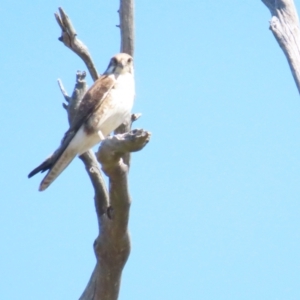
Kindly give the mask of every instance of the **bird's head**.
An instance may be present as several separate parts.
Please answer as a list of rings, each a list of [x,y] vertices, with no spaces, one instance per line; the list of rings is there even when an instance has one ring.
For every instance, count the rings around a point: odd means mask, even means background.
[[[114,74],[119,75],[127,73],[132,73],[133,75],[133,59],[129,54],[123,53],[119,53],[112,57],[108,66],[104,74],[107,75]]]

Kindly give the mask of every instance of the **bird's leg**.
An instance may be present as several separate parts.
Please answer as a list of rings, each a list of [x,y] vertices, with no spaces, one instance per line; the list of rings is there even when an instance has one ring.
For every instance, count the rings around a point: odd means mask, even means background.
[[[98,132],[98,135],[101,141],[105,139],[105,137],[100,129]]]

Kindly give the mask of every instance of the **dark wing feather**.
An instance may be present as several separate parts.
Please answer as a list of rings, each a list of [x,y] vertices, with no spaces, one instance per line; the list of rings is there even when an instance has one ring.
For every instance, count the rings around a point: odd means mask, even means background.
[[[40,172],[42,173],[52,168],[52,167],[67,147],[74,136],[76,132],[68,130],[65,134],[63,139],[59,148],[41,164],[29,173],[28,178],[30,178]]]
[[[29,173],[28,178],[29,178],[40,172],[44,172],[52,168],[55,163],[67,147],[72,139],[75,135],[84,122],[85,123],[94,111],[98,109],[103,102],[109,92],[114,86],[115,82],[112,78],[105,75],[102,75],[88,90],[84,96],[79,106],[76,114],[73,119],[72,123],[69,129],[65,134],[62,140],[59,148],[48,158],[41,164]]]
[[[41,165],[40,165],[33,170],[28,174],[28,178],[30,178],[40,172],[42,173],[49,169],[52,165],[52,157],[47,158]]]

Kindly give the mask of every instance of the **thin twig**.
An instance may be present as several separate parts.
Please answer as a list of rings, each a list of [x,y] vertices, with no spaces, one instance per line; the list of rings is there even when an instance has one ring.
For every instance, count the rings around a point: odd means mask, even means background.
[[[68,103],[70,102],[70,98],[65,90],[65,89],[60,79],[57,80],[57,81],[60,89],[65,99]],[[64,108],[66,108],[65,106]]]

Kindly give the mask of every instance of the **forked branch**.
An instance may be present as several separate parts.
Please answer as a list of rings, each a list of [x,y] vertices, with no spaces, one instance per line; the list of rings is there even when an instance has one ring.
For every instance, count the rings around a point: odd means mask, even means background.
[[[59,39],[66,46],[76,53],[84,62],[89,70],[90,74],[94,81],[98,79],[98,73],[92,59],[87,47],[77,38],[77,34],[75,29],[72,24],[70,19],[63,9],[60,6],[59,13],[55,13],[56,20],[62,31],[61,36]]]

